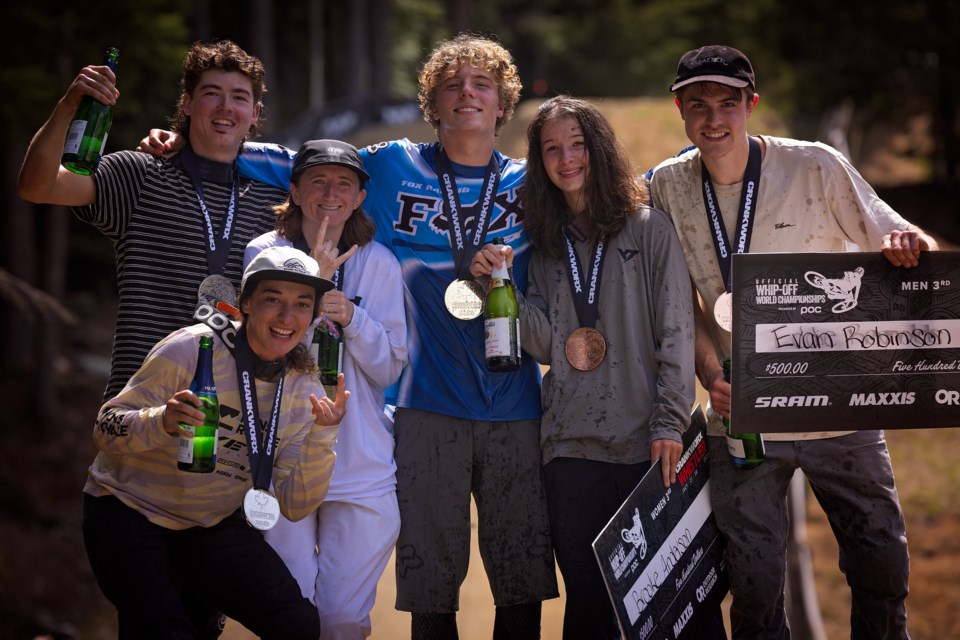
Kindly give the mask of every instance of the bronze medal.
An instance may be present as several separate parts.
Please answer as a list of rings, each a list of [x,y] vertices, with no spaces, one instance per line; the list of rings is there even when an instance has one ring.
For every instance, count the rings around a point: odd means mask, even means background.
[[[251,488],[246,492],[243,502],[243,510],[248,524],[257,529],[263,531],[271,529],[277,522],[280,516],[280,509],[278,500],[266,490]]]
[[[714,317],[718,326],[722,329],[728,332],[732,331],[733,324],[732,319],[732,294],[728,292],[724,292],[717,299],[714,305]]]
[[[590,371],[599,366],[605,357],[606,345],[603,335],[595,328],[581,327],[574,331],[568,338],[565,345],[565,352],[567,359],[571,366],[580,371]]]
[[[474,280],[456,279],[445,289],[444,302],[449,313],[456,318],[463,320],[471,320],[480,316],[483,312],[484,300],[484,293],[480,284]]]

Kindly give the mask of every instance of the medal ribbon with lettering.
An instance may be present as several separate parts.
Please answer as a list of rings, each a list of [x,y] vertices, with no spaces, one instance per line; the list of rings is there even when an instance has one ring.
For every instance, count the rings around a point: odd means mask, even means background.
[[[244,498],[244,511],[249,523],[257,529],[265,530],[274,527],[280,514],[278,500],[268,492],[271,482],[284,382],[285,364],[281,369],[270,420],[262,439],[259,433],[259,415],[253,354],[248,342],[245,325],[237,333],[234,355],[243,407],[241,411],[241,423],[246,428],[248,455],[253,486]]]
[[[484,177],[479,199],[472,209],[476,216],[473,235],[468,245],[466,240],[467,228],[467,216],[462,215],[460,199],[452,166],[444,150],[440,148],[435,156],[436,172],[443,195],[441,206],[447,216],[449,237],[454,259],[455,278],[448,286],[444,295],[444,302],[451,315],[462,320],[473,320],[482,314],[484,300],[482,287],[469,275],[469,266],[474,256],[485,242],[491,219],[500,177],[496,156],[492,155]]]
[[[599,290],[606,253],[607,239],[603,236],[599,237],[592,250],[593,257],[589,283],[589,288],[585,290],[582,278],[583,268],[572,241],[565,233],[564,237],[568,251],[569,268],[567,270],[569,284],[580,327],[569,336],[566,345],[566,354],[569,362],[574,368],[585,371],[595,369],[602,361],[606,351],[605,340],[602,335],[595,327],[599,313]]]
[[[234,229],[233,225],[235,208],[239,192],[239,181],[237,169],[234,168],[231,196],[226,215],[219,233],[213,228],[213,223],[206,205],[203,190],[201,172],[197,162],[197,157],[188,143],[174,159],[184,170],[191,179],[199,205],[203,214],[207,235],[205,246],[209,274],[223,274],[225,270]]]
[[[702,189],[706,213],[710,226],[719,267],[724,284],[725,290],[715,304],[715,316],[720,327],[730,332],[732,328],[731,312],[732,312],[731,247],[721,215],[717,198],[708,169],[701,159]],[[746,253],[749,247],[754,219],[754,212],[758,195],[762,156],[759,142],[754,137],[749,137],[749,155],[740,197],[739,210],[735,231],[735,244],[732,248],[738,254]]]

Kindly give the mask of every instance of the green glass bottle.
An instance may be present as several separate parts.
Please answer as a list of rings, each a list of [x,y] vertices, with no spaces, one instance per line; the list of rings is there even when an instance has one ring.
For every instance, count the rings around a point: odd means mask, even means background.
[[[215,470],[219,419],[220,415],[218,398],[213,376],[213,339],[203,335],[200,339],[196,372],[189,389],[202,401],[200,408],[205,415],[204,424],[199,426],[180,423],[180,440],[178,458],[178,469],[189,472],[202,473],[209,473]]]
[[[343,328],[337,323],[323,317],[314,332],[311,350],[317,362],[319,379],[328,397],[332,399],[336,397],[338,375],[342,371],[343,355]]]
[[[495,268],[491,275],[489,288],[486,296],[484,310],[485,352],[487,368],[498,373],[519,369],[521,362],[519,324],[519,308],[505,260],[501,267]],[[503,246],[503,238],[497,238],[492,242],[498,246]]]
[[[761,433],[739,434],[730,433],[730,421],[727,417],[722,419],[726,435],[727,449],[736,468],[745,470],[757,467],[765,460],[765,449]],[[730,383],[731,359],[728,357],[723,360],[723,370],[725,380]]]
[[[90,96],[84,96],[76,112],[66,137],[61,163],[72,172],[83,175],[91,175],[95,170],[104,151],[113,116],[111,106],[102,104]],[[103,63],[116,73],[120,51],[112,47],[107,49]]]

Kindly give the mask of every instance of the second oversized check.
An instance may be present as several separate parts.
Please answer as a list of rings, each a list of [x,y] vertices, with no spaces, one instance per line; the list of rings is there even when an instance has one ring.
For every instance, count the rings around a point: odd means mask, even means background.
[[[736,432],[791,432],[887,428],[960,427],[960,252],[935,252],[922,254],[919,267],[908,269],[891,265],[880,253],[831,253],[742,254],[733,256],[733,395],[731,427]]]

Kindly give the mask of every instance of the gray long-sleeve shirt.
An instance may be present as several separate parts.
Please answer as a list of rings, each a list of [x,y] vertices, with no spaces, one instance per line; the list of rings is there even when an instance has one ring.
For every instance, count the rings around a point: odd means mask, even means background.
[[[683,254],[671,220],[658,209],[640,209],[617,236],[609,240],[599,291],[599,316],[596,327],[606,339],[606,357],[598,368],[584,372],[573,368],[564,356],[567,337],[580,326],[567,274],[569,260],[549,258],[535,251],[531,262],[527,297],[520,299],[522,348],[538,361],[550,367],[543,380],[541,444],[544,465],[555,457],[569,457],[627,464],[649,460],[649,444],[658,438],[678,441],[688,425],[695,396],[694,335],[691,286]],[[574,243],[584,272],[580,277],[588,283],[593,261],[593,240]]]

